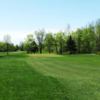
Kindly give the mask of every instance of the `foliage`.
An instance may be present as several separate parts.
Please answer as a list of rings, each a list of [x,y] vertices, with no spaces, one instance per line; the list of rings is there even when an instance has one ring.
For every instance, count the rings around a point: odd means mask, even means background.
[[[31,52],[36,53],[38,51],[38,47],[35,41],[34,40],[33,35],[31,34],[29,35],[28,35],[24,44],[24,47],[28,54],[29,53],[33,53]]]
[[[34,39],[33,34],[28,35],[25,41],[26,42],[21,42],[20,44],[15,46],[11,43],[11,39],[9,35],[6,35],[4,38],[5,44],[2,43],[0,44],[1,48],[0,46],[0,51],[6,51],[8,54],[8,51],[15,51],[13,50],[17,51],[19,50],[23,51],[26,50],[28,52],[34,52],[34,53],[38,51],[38,49],[40,53],[45,52],[53,53],[56,52],[58,54],[65,54],[69,52],[70,50],[71,52],[69,53],[93,53],[100,52],[100,19],[95,22],[97,23],[92,23],[88,25],[85,27],[79,28],[75,31],[69,31],[70,29],[68,26],[67,32],[63,32],[61,31],[54,33],[51,32],[47,33],[42,29],[34,32],[35,36],[35,38]],[[12,47],[12,50],[7,50],[10,49],[11,49]],[[69,39],[69,35],[71,36]],[[72,51],[69,49],[73,49]],[[71,42],[72,40],[72,44]]]
[[[11,39],[10,34],[9,36],[8,34],[4,36],[4,41],[6,45],[6,48],[7,56],[10,48],[9,45],[11,43]]]
[[[47,33],[45,37],[44,43],[49,53],[53,52],[54,44],[54,38],[52,34],[53,33]]]
[[[18,50],[18,46],[13,45],[15,44],[9,43],[10,44],[3,43],[5,42],[0,42],[0,52],[8,52],[17,51]],[[7,48],[7,45],[8,45],[9,48]],[[7,51],[7,49],[8,49],[8,50]]]
[[[74,40],[73,41],[72,36],[69,36],[69,37],[66,44],[66,50],[70,53],[68,54],[72,54],[76,53],[76,44]]]
[[[42,30],[36,31],[35,32],[36,38],[38,42],[40,54],[41,52],[42,54],[43,44],[45,32],[43,29]]]
[[[57,50],[59,54],[62,54],[63,53],[64,45],[64,41],[65,43],[64,38],[65,37],[64,32],[59,32],[55,34],[55,38],[57,47],[58,50]]]

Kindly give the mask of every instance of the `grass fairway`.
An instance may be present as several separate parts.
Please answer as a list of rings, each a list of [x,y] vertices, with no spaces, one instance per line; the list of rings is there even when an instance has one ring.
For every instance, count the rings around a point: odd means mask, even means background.
[[[94,55],[76,55],[68,56],[48,55],[28,55],[20,53],[14,53],[9,56],[0,56],[0,100],[100,100],[100,56]]]

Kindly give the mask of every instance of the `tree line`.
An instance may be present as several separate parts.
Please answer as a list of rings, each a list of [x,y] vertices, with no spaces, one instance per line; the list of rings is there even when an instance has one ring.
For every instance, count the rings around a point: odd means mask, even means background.
[[[9,42],[9,37],[6,36],[5,42],[0,42],[0,51],[17,51],[19,50],[23,51],[27,51],[27,53],[39,53],[37,52],[41,53],[45,52],[61,54],[65,54],[68,53],[66,54],[87,53],[99,53],[100,49],[100,20],[98,20],[94,23],[90,24],[85,27],[80,28],[75,31],[69,32],[64,32],[60,31],[56,33],[51,33],[53,32],[46,33],[45,30],[42,29],[42,30],[35,31],[34,34],[29,34],[23,42],[18,45],[15,46],[15,45]],[[8,47],[8,50],[7,49]]]

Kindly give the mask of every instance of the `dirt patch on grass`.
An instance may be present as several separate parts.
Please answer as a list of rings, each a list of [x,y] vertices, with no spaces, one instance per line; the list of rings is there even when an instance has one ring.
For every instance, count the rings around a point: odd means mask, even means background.
[[[34,57],[40,58],[47,57],[61,57],[61,55],[51,54],[29,54],[29,56]]]

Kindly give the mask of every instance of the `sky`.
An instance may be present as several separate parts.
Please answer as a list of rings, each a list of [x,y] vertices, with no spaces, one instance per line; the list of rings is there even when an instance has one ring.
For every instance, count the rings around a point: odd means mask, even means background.
[[[73,30],[84,26],[93,21],[95,21],[100,18],[100,0],[0,0],[0,41],[2,41],[4,36],[4,35],[9,34],[13,43],[17,44],[24,40],[27,34],[34,34],[34,31],[39,29],[43,29],[43,28],[47,31],[55,32],[59,31],[64,30],[66,29],[68,24],[70,24],[71,30]]]

